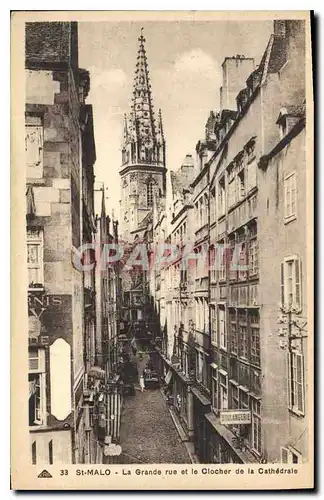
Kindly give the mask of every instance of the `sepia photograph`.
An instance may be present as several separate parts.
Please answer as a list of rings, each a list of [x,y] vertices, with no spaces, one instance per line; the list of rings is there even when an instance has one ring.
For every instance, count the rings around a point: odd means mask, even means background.
[[[12,225],[21,243],[12,238],[20,264],[13,258],[15,289],[22,289],[22,301],[14,314],[12,355],[20,372],[19,401],[26,409],[13,409],[12,441],[18,426],[27,438],[22,458],[37,488],[51,488],[53,480],[93,481],[95,476],[111,476],[115,489],[123,489],[123,481],[163,476],[167,483],[168,469],[195,482],[226,480],[228,490],[235,480],[259,479],[258,488],[289,482],[290,487],[301,487],[303,465],[313,466],[313,447],[313,101],[309,12],[261,13],[171,13],[164,15],[113,11],[94,16],[59,17],[59,13],[16,12],[12,19],[12,36],[19,31],[12,59],[20,51],[23,66],[15,68],[14,83],[22,89],[22,108],[13,142]],[[20,456],[19,446],[13,446],[13,463]],[[312,483],[311,471],[303,479],[309,487]],[[113,486],[102,479],[104,490]]]

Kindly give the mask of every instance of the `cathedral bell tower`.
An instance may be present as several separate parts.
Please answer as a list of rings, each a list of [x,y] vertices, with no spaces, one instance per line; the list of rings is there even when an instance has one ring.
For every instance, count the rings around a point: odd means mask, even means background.
[[[145,217],[152,211],[153,201],[165,196],[166,184],[165,143],[163,130],[161,109],[156,120],[152,101],[152,96],[145,45],[145,40],[142,27],[141,35],[138,39],[139,43],[135,73],[130,115],[124,117],[124,129],[122,149],[122,164],[120,169],[121,183],[121,233],[124,238],[131,238],[131,233],[138,230]]]

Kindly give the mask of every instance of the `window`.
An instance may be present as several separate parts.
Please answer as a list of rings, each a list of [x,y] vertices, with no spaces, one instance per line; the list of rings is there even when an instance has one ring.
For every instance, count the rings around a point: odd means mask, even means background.
[[[235,192],[235,179],[232,180],[232,181],[228,183],[228,205],[229,209],[232,205],[234,205],[236,201]]]
[[[231,385],[231,409],[238,409],[240,408],[239,403],[239,399],[238,388],[236,385],[232,384]]]
[[[250,276],[254,276],[258,275],[259,266],[258,257],[258,243],[256,239],[254,239],[250,241],[249,246],[249,266]]]
[[[243,280],[243,281],[247,279],[247,270],[246,272],[247,266],[247,246],[245,242],[241,242],[239,245],[239,250],[240,250],[238,262],[239,268],[239,280]]]
[[[284,204],[285,218],[287,222],[296,218],[296,177],[295,173],[292,173],[284,178]]]
[[[216,345],[217,345],[217,321],[216,310],[215,306],[211,306],[210,315],[211,313],[211,335],[212,343]]]
[[[231,353],[237,355],[237,329],[236,316],[236,312],[232,310],[229,314],[229,318],[230,336],[230,345]]]
[[[225,281],[226,279],[226,267],[227,253],[227,249],[226,249],[223,241],[217,245],[217,259],[218,273],[218,277],[219,281]]]
[[[27,257],[28,277],[28,281],[29,285],[36,284],[43,285],[43,231],[38,229],[27,229]]]
[[[203,381],[203,371],[204,361],[204,357],[203,353],[199,352],[197,352],[196,361],[196,377],[197,381],[202,383]]]
[[[281,265],[281,301],[282,307],[289,308],[289,309],[293,308],[300,312],[302,307],[301,298],[301,263],[299,258],[295,256],[286,258],[284,262]]]
[[[227,375],[219,373],[220,391],[220,400],[221,410],[225,410],[228,409],[228,384]]]
[[[255,160],[250,163],[249,164],[247,168],[247,179],[248,177],[247,185],[247,189],[248,191],[257,185],[257,164]]]
[[[42,425],[46,425],[46,409],[45,372],[45,353],[44,349],[29,349],[29,373],[28,377],[29,383],[29,426]]]
[[[216,205],[216,194],[215,189],[214,187],[211,191],[210,210],[211,222],[212,224],[215,220],[216,221],[217,212]]]
[[[217,410],[218,408],[218,374],[217,369],[214,369],[212,373],[212,405],[213,409]]]
[[[293,448],[289,446],[290,447],[281,447],[281,462],[284,463],[291,464],[295,464],[302,463],[302,456],[298,451]]]
[[[210,256],[210,272],[211,282],[215,283],[216,281],[216,249],[214,245],[212,245],[210,249],[209,258]]]
[[[220,342],[220,347],[222,347],[224,349],[228,348],[227,347],[226,331],[225,314],[225,309],[222,307],[220,307],[218,313],[219,311],[219,322]]]
[[[256,313],[250,316],[251,339],[251,363],[256,364],[254,365],[260,366],[260,340],[259,321],[259,317]]]
[[[224,177],[219,181],[218,186],[218,208],[219,216],[223,215],[225,212],[225,179]]]
[[[25,149],[26,153],[27,173],[27,178],[37,179],[43,177],[43,126],[41,117],[28,115],[26,118],[25,131]]]
[[[153,181],[151,180],[149,180],[147,184],[147,206],[149,207],[153,205]]]
[[[240,347],[240,351],[239,356],[247,360],[248,358],[248,339],[247,324],[246,313],[245,312],[239,314],[239,339],[238,343]]]
[[[289,401],[289,405],[290,409],[299,414],[304,414],[304,365],[303,354],[296,351],[291,351],[293,352],[288,353],[288,365]]]
[[[261,454],[261,406],[260,401],[251,398],[252,427],[252,446],[253,448],[257,453]]]

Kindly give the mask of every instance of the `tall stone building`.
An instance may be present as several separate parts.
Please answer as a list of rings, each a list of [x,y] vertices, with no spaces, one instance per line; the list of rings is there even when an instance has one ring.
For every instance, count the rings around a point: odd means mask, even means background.
[[[153,214],[153,207],[164,203],[166,190],[166,152],[161,109],[155,117],[145,45],[145,39],[141,31],[138,50],[130,114],[124,118],[124,133],[122,149],[122,164],[120,169],[121,183],[121,232],[121,240],[128,244],[128,257],[132,252],[134,243],[145,242],[151,229]],[[150,316],[148,302],[147,271],[134,268],[130,271],[125,269],[121,276],[123,281],[123,302],[124,308],[123,323],[126,334],[130,324],[142,331]],[[127,248],[124,252],[127,256]]]
[[[96,316],[94,254],[82,252],[81,245],[93,245],[95,232],[100,231],[100,225],[96,227],[94,215],[94,165],[96,157],[92,106],[85,102],[90,86],[89,73],[78,66],[78,36],[77,23],[65,22],[26,23],[26,55],[25,62],[26,78],[25,139],[26,161],[26,219],[28,286],[29,422],[31,463],[35,465],[79,463],[101,463],[103,444],[106,434],[105,371],[102,367],[101,351],[96,349]],[[77,264],[91,264],[88,272],[83,272]]]
[[[154,197],[159,198],[165,194],[166,182],[165,142],[162,121],[161,109],[156,120],[154,110],[145,45],[145,39],[142,33],[138,39],[139,43],[135,73],[130,116],[125,116],[122,152],[122,164],[120,169],[121,183],[121,236],[127,238],[138,229],[142,222],[152,209]]]

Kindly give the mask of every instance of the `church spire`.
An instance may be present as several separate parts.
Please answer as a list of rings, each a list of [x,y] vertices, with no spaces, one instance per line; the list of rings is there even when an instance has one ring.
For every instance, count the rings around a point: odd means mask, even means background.
[[[123,150],[125,153],[123,157],[123,165],[126,164],[124,160],[128,158],[131,163],[139,163],[143,164],[164,166],[164,143],[162,123],[160,113],[158,125],[156,125],[151,86],[150,82],[147,58],[145,44],[146,40],[143,34],[143,28],[141,28],[141,33],[138,39],[139,44],[138,49],[133,88],[131,107],[131,111],[129,121],[129,126],[127,129],[127,122],[124,128],[124,143]],[[129,152],[128,156],[126,153],[127,149]]]

